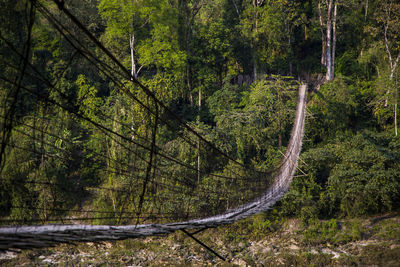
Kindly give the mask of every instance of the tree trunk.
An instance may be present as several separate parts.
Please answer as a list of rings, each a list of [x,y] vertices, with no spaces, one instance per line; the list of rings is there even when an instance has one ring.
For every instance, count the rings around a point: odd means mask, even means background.
[[[189,96],[190,106],[193,107],[194,105],[193,98],[193,94],[192,90],[193,90],[192,70],[192,66],[190,61],[192,52],[190,42],[192,38],[192,26],[194,25],[194,21],[196,16],[202,7],[204,3],[202,0],[196,0],[192,2],[192,5],[188,5],[190,1],[184,0],[186,1],[179,1],[181,8],[184,13],[184,21],[185,25],[184,32],[184,44],[187,57],[186,78],[187,87]]]
[[[335,63],[335,59],[336,41],[336,27],[337,9],[337,2],[335,2],[333,15],[332,30],[332,50],[331,57],[332,55],[331,70],[331,76],[332,80],[334,79]]]
[[[395,60],[392,53],[390,49],[390,43],[388,37],[388,30],[392,20],[392,5],[393,3],[391,1],[388,7],[384,8],[385,15],[384,28],[384,43],[386,51],[388,57],[388,61],[390,69],[390,73],[389,80],[393,81],[397,66],[400,60],[400,54],[399,52]],[[398,133],[397,126],[397,113],[398,95],[397,88],[395,88],[396,91],[394,95],[394,119],[395,135],[396,137]],[[386,92],[385,105],[383,106],[387,107],[388,105],[388,101],[391,88],[388,88]]]
[[[186,5],[186,30],[185,43],[185,47],[187,58],[186,75],[188,91],[189,96],[190,106],[193,107],[193,98],[192,89],[191,70],[191,65],[190,61],[191,51],[190,47],[191,33],[191,23],[190,18],[189,9]]]
[[[256,49],[257,45],[253,38],[253,42],[253,81],[254,83],[257,79],[257,56]],[[254,15],[254,24],[256,35],[258,32],[258,9],[257,11],[258,4],[258,0],[253,0],[253,6],[255,10]]]
[[[188,90],[190,106],[193,107],[193,96],[192,92],[191,77],[190,64],[191,63],[187,62],[186,73],[186,77]],[[187,50],[187,56],[189,52]]]
[[[331,41],[332,25],[332,8],[333,0],[329,0],[328,8],[327,21],[326,41],[327,42],[326,49],[326,69],[327,67],[326,76],[326,80],[330,82],[333,78],[332,77],[332,53],[331,55],[332,49],[331,45],[332,39]]]
[[[319,1],[318,5],[318,9],[320,25],[322,42],[322,47],[321,60],[321,64],[322,66],[326,66],[326,49],[327,43],[325,30],[325,24],[323,20],[321,7],[321,3]]]
[[[120,149],[119,145],[117,141],[113,139],[111,139],[110,154],[110,162],[111,170],[112,170],[108,175],[108,184],[109,188],[114,188],[114,183],[117,178],[118,180],[118,178],[120,167],[118,164],[120,161],[118,152]],[[119,121],[120,113],[120,103],[117,95],[114,107],[114,119],[112,125],[112,130],[115,132],[120,132],[121,127],[117,122]],[[116,211],[116,202],[117,204],[116,193],[113,191],[109,191],[109,195],[112,202],[113,210]]]
[[[134,49],[135,43],[135,36],[134,31],[132,28],[132,33],[130,37],[130,44],[131,62],[131,76],[135,79],[137,79],[138,75],[137,67],[135,57],[135,47]],[[140,72],[140,69],[139,70]]]
[[[393,80],[395,71],[396,71],[397,65],[400,59],[400,52],[398,55],[395,61],[393,62],[391,54],[389,48],[387,39],[385,33],[385,43],[389,59],[390,70],[390,74],[389,78],[391,82]],[[388,99],[390,91],[390,89],[387,89],[385,103],[385,107],[389,106],[388,105]]]
[[[137,68],[135,56],[135,33],[132,25],[132,32],[130,38],[130,43],[131,63],[131,79],[137,79],[138,77],[138,75],[141,69],[141,66],[138,70]],[[131,131],[131,140],[134,140],[135,138],[135,125],[134,118],[132,118]],[[134,161],[133,166],[135,166],[135,162]]]
[[[285,20],[286,27],[286,31],[288,38],[288,51],[287,51],[289,58],[289,76],[293,76],[293,61],[292,63],[293,55],[291,46],[292,42],[291,35],[291,30],[288,22],[286,21]]]
[[[257,79],[257,69],[256,56],[253,56],[253,81],[254,83]]]
[[[197,154],[197,167],[198,183],[200,183],[201,177],[201,166],[200,168],[201,162],[201,155],[200,150],[201,140],[199,137],[197,147],[198,156]],[[202,96],[201,93],[201,89],[199,89],[198,100],[198,113],[199,111],[198,118],[198,125],[200,122],[200,118],[201,104],[201,100]]]
[[[391,80],[389,81],[393,81],[394,77],[394,75],[398,62],[400,58],[400,52],[394,63],[390,60],[391,71],[389,79]],[[394,113],[394,123],[395,131],[395,135],[396,137],[398,133],[397,126],[397,103],[398,96],[396,92],[395,96]],[[390,90],[389,88],[386,93],[385,106],[386,108],[388,105],[388,101]],[[391,60],[391,57],[390,58]]]
[[[394,120],[395,132],[395,136],[399,135],[398,134],[397,125],[397,100],[396,98],[396,102],[394,106]]]

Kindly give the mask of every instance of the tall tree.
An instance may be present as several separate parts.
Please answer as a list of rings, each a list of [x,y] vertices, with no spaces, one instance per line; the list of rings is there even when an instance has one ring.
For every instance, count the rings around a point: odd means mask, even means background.
[[[275,72],[282,72],[281,68],[282,62],[287,62],[291,53],[290,49],[293,41],[293,35],[294,27],[298,21],[298,14],[296,8],[296,4],[285,0],[277,1],[243,1],[244,8],[241,22],[242,34],[250,44],[250,54],[252,57],[252,68],[253,80],[257,78],[257,74],[261,71],[275,70]],[[290,70],[290,63],[284,68]]]
[[[329,81],[333,80],[334,76],[335,53],[336,47],[336,26],[337,10],[338,0],[329,0],[323,1],[319,0],[318,5],[318,11],[321,31],[322,41],[322,47],[321,64],[326,67],[326,80]],[[324,15],[324,8],[326,13]]]
[[[377,14],[376,19],[383,28],[383,40],[387,57],[387,61],[389,69],[389,80],[393,81],[397,70],[398,64],[400,60],[400,2],[390,0],[380,1]],[[398,98],[398,90],[391,81],[390,88],[387,89],[385,102],[385,106],[388,106],[389,95],[393,90],[394,114],[394,118],[395,136],[399,135],[398,134],[397,120]]]
[[[261,8],[265,0],[252,0],[250,1],[244,1],[245,9],[245,14],[244,25],[248,27],[247,31],[250,33],[250,40],[251,44],[250,46],[252,50],[251,53],[252,57],[253,71],[252,69],[253,80],[256,82],[257,78],[258,66],[257,68],[258,60],[258,56],[257,51],[259,44],[259,36],[260,28],[259,23],[261,18],[260,17],[262,11]]]
[[[193,106],[193,89],[192,58],[192,46],[193,30],[196,17],[203,6],[205,2],[204,0],[178,0],[179,15],[180,43],[181,48],[186,52],[186,81],[188,92],[189,97],[190,105]]]
[[[137,60],[136,48],[139,29],[144,27],[148,20],[148,14],[143,14],[144,0],[124,1],[119,2],[115,1],[101,0],[99,3],[99,13],[106,22],[105,40],[111,45],[123,46],[129,44],[130,52],[131,76],[137,79],[142,67],[138,67]],[[122,44],[116,41],[121,39]],[[128,43],[124,40],[128,39]]]

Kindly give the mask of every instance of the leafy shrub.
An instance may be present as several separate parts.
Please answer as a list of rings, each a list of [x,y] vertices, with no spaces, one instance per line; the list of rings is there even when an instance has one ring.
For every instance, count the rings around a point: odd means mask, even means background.
[[[322,141],[327,141],[338,134],[341,134],[347,132],[355,126],[352,119],[355,115],[355,111],[358,105],[355,93],[349,89],[347,82],[342,78],[338,78],[334,81],[321,86],[319,91],[315,93],[314,97],[311,99],[309,108],[308,108],[312,115],[306,128],[307,136],[316,144]]]
[[[334,216],[346,216],[353,217],[387,211],[398,206],[400,195],[400,158],[399,141],[389,134],[364,131],[353,136],[342,136],[337,138],[335,142],[316,148],[310,149],[302,155],[302,160],[307,163],[300,166],[308,175],[295,178],[289,191],[282,200],[281,209],[281,214],[288,216],[300,216],[304,225],[316,218],[330,218]]]
[[[399,168],[400,156],[399,150],[393,150],[391,142],[392,137],[385,135],[369,132],[365,132],[356,135],[351,139],[338,144],[335,153],[340,161],[332,169],[328,181],[326,192],[322,200],[325,206],[338,207],[341,213],[348,216],[358,216],[390,210],[398,200],[400,195],[400,172]]]

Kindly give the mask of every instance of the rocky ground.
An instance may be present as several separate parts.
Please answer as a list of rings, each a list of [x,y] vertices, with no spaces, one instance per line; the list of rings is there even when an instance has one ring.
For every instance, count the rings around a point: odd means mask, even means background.
[[[272,223],[263,219],[262,215],[251,218],[232,225],[204,231],[195,236],[227,258],[226,262],[211,254],[194,241],[181,232],[165,237],[154,237],[113,242],[95,243],[86,243],[62,245],[53,248],[23,251],[11,251],[0,253],[0,266],[7,266],[182,266],[322,266],[400,266],[400,216],[396,214],[387,214],[383,216],[365,219],[318,221],[305,225],[294,219]]]

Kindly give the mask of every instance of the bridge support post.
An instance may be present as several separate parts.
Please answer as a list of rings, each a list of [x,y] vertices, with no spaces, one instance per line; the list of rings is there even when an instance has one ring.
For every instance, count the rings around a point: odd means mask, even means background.
[[[226,258],[225,258],[216,252],[216,251],[209,247],[194,236],[194,234],[196,234],[209,228],[203,228],[193,233],[190,233],[184,229],[181,229],[182,233],[183,232],[199,244],[205,248],[210,252],[219,258],[224,261],[227,261]]]

